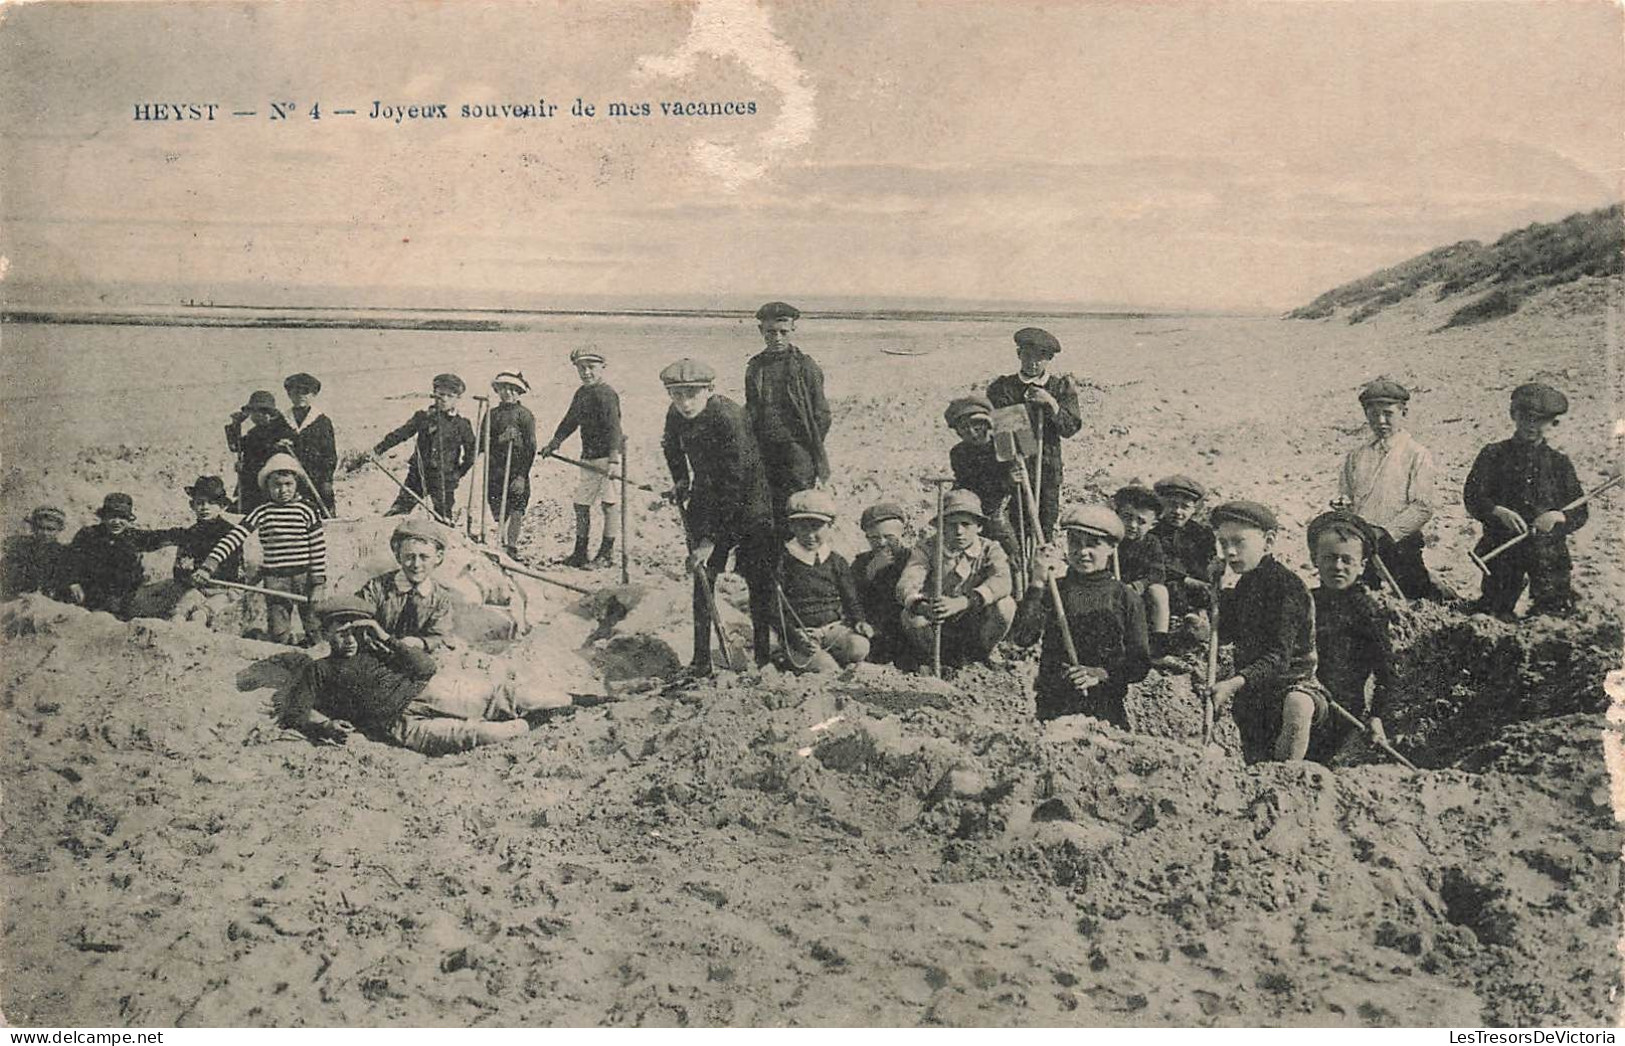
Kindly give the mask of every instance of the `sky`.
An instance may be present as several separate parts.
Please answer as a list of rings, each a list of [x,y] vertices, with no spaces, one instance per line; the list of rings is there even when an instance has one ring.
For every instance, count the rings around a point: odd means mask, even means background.
[[[132,281],[282,303],[313,295],[476,304],[494,294],[741,307],[764,298],[999,301],[1117,307],[1277,310],[1440,244],[1500,233],[1616,201],[1625,164],[1625,14],[1612,2],[1099,3],[944,0],[448,3],[325,1],[321,4],[23,4],[0,9],[0,263],[12,288],[58,284],[83,292]],[[460,105],[537,101],[559,104],[554,117],[502,121],[457,118]],[[217,103],[216,121],[136,122],[137,103]],[[659,101],[755,101],[755,116],[661,117]],[[374,104],[448,104],[453,119],[395,122],[367,118]],[[610,101],[651,102],[650,118],[608,118]],[[296,116],[272,121],[271,101],[295,102]],[[569,115],[576,97],[598,107],[593,119]]]

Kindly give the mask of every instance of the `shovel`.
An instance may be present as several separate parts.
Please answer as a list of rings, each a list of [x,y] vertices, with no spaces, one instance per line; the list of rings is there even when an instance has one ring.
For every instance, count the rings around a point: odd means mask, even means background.
[[[1525,540],[1535,531],[1531,528],[1515,536],[1481,555],[1469,553],[1470,560],[1485,575],[1490,574],[1489,561]],[[1615,471],[1609,479],[1592,490],[1558,509],[1565,514],[1585,504],[1592,499],[1625,481],[1625,472]]]
[[[1417,770],[1416,766],[1386,742],[1377,740],[1371,733],[1370,729],[1367,725],[1337,702],[1329,699],[1329,704],[1332,710],[1351,724],[1361,729],[1372,743],[1409,770]]]
[[[1036,540],[1047,544],[1048,536],[1042,533],[1038,502],[1027,472],[1024,451],[1037,445],[1026,406],[1012,406],[993,410],[993,431],[996,459],[1013,465],[1033,523]],[[1060,628],[1060,632],[1068,663],[1075,666],[1080,663],[1056,580],[1051,576],[1046,583]]]
[[[591,471],[610,478],[616,478],[612,471],[589,463],[555,453],[547,456],[553,459]],[[647,484],[625,480],[623,464],[623,474],[621,478],[629,485],[641,490],[663,496],[665,492]],[[625,453],[623,449],[623,463],[625,459]]]
[[[393,481],[401,490],[406,492],[438,522],[448,527],[453,527],[452,522],[440,515],[424,497],[409,487],[396,476],[376,455],[369,452],[364,459],[375,466]]]
[[[994,409],[991,416],[996,459],[1005,463],[1023,462],[1035,456],[1040,446],[1033,429],[1029,412],[1025,405],[1014,405]],[[1018,527],[1023,531],[1017,537],[1022,560],[1017,566],[1023,589],[1028,579],[1029,537],[1033,546],[1045,541],[1035,501],[1029,512],[1026,500],[1018,493]]]

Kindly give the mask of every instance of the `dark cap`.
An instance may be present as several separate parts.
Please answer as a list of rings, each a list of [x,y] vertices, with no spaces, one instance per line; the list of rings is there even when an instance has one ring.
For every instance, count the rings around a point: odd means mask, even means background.
[[[245,413],[261,410],[280,412],[273,392],[263,390],[259,390],[252,393],[247,402],[242,409]]]
[[[1279,530],[1279,521],[1271,509],[1261,503],[1245,500],[1235,500],[1224,503],[1213,509],[1210,515],[1210,522],[1215,526],[1227,520],[1265,531]]]
[[[660,372],[660,379],[667,387],[696,387],[713,385],[715,379],[715,369],[704,363],[687,357],[665,367]]]
[[[53,524],[59,528],[64,527],[66,523],[66,517],[64,511],[54,506],[39,506],[29,515],[28,520],[31,524],[38,526],[42,524]]]
[[[193,484],[183,489],[189,499],[202,500],[221,505],[228,505],[230,500],[222,477],[213,475],[200,475]]]
[[[1566,413],[1569,408],[1568,402],[1563,393],[1543,383],[1528,383],[1515,388],[1511,394],[1511,405],[1513,409],[1540,417],[1552,417]]]
[[[986,395],[978,393],[953,399],[944,412],[945,421],[951,427],[955,427],[962,422],[978,417],[991,422],[992,404]]]
[[[427,519],[408,517],[396,526],[391,536],[390,542],[392,547],[403,541],[412,539],[428,541],[444,552],[447,545],[446,535],[443,527]]]
[[[907,523],[907,518],[903,509],[894,502],[879,502],[865,509],[860,517],[860,529],[868,530],[887,520],[895,520]]]
[[[1358,397],[1361,404],[1367,404],[1377,402],[1389,402],[1408,403],[1411,395],[1407,388],[1393,379],[1386,376],[1381,376],[1363,385]]]
[[[985,524],[986,520],[981,501],[978,495],[968,489],[956,488],[947,492],[943,501],[943,518],[946,519],[956,514],[970,514]]]
[[[303,393],[316,394],[320,393],[322,386],[320,380],[308,373],[300,372],[287,377],[284,382],[284,389],[290,393]]]
[[[375,608],[368,602],[354,595],[342,595],[326,599],[316,604],[314,610],[325,626],[330,626],[375,619]]]
[[[1012,336],[1018,348],[1031,348],[1046,352],[1052,356],[1057,354],[1062,350],[1059,342],[1054,336],[1044,329],[1035,327],[1027,327],[1019,330]]]
[[[781,319],[798,320],[801,312],[793,306],[784,302],[775,301],[764,304],[756,311],[755,318],[760,322],[770,322]]]
[[[1068,509],[1059,520],[1060,529],[1067,531],[1080,531],[1108,538],[1115,543],[1121,541],[1124,536],[1124,525],[1116,512],[1101,504],[1087,504]]]
[[[1376,536],[1369,523],[1346,509],[1333,509],[1314,518],[1308,525],[1306,535],[1307,545],[1312,557],[1318,539],[1322,534],[1333,530],[1351,535],[1361,542],[1364,556],[1370,558],[1377,546]]]
[[[112,518],[120,518],[133,521],[136,517],[133,505],[133,499],[129,494],[120,492],[106,494],[103,504],[95,513],[103,519]]]
[[[1198,501],[1206,496],[1206,489],[1200,482],[1181,474],[1175,474],[1157,481],[1152,488],[1159,496],[1182,495]]]
[[[447,391],[457,395],[462,395],[466,390],[466,384],[459,376],[453,373],[440,373],[433,378],[432,387],[435,392]]]

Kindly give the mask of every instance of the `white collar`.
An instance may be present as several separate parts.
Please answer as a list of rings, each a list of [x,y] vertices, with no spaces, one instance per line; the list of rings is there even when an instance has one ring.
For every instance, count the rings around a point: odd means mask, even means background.
[[[294,413],[294,409],[290,409],[287,416],[296,431],[302,431],[320,418],[325,417],[324,413],[311,406],[303,422],[299,421]]]
[[[808,566],[815,566],[822,563],[828,559],[832,551],[828,546],[822,546],[815,551],[806,549],[797,541],[793,539],[785,543],[785,551],[799,561]]]
[[[1015,374],[1023,383],[1029,385],[1046,386],[1051,376],[1047,369],[1044,373],[1036,377],[1030,377],[1019,371]]]
[[[429,597],[433,595],[435,586],[432,577],[414,586],[406,579],[402,571],[398,570],[393,574],[393,587],[395,591],[403,594],[415,590],[420,596]]]
[[[958,553],[948,550],[944,542],[943,549],[945,563],[957,563],[960,559],[976,560],[980,559],[983,552],[983,544],[986,539],[982,535],[978,535]]]

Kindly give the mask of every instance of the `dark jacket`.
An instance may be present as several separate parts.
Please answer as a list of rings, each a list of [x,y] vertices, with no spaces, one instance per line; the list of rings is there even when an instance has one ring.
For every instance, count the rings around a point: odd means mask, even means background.
[[[1567,456],[1544,442],[1534,443],[1513,438],[1490,444],[1479,452],[1464,484],[1464,502],[1467,512],[1484,525],[1486,538],[1497,544],[1514,535],[1493,516],[1493,508],[1498,505],[1513,509],[1528,523],[1545,511],[1557,509],[1581,496],[1583,492],[1572,464]],[[1583,526],[1588,521],[1588,508],[1583,505],[1565,513],[1567,521],[1552,530],[1553,537],[1563,537]]]
[[[825,397],[823,372],[814,361],[792,344],[781,352],[764,351],[752,357],[747,364],[745,379],[745,410],[754,437],[763,443],[775,441],[782,434],[805,449],[812,458],[818,479],[829,479],[829,467],[824,445],[831,423],[831,414]],[[780,381],[768,382],[769,373],[775,374]]]
[[[1039,432],[1039,419],[1044,418],[1042,437],[1043,455],[1042,483],[1047,488],[1057,489],[1062,476],[1061,440],[1075,435],[1082,428],[1081,415],[1075,382],[1070,376],[1049,373],[1043,386],[1058,402],[1058,411],[1052,418],[1043,408],[1029,405],[1028,410],[1034,433]],[[1027,386],[1017,373],[998,377],[988,385],[986,393],[994,408],[1025,404]],[[1036,455],[1026,461],[1029,471],[1035,468]]]
[[[116,536],[108,531],[104,522],[80,528],[68,547],[61,579],[61,589],[77,583],[84,590],[86,607],[123,613],[126,601],[144,582],[142,552],[159,546],[152,544],[150,533],[130,528]]]
[[[1179,528],[1161,520],[1152,528],[1151,534],[1157,538],[1164,550],[1166,576],[1171,581],[1180,581],[1186,578],[1207,582],[1209,569],[1216,557],[1216,544],[1213,528],[1192,518]]]
[[[1314,606],[1306,586],[1300,578],[1271,555],[1266,555],[1257,567],[1241,575],[1235,587],[1221,592],[1219,627],[1221,641],[1234,643],[1235,672],[1246,678],[1245,692],[1250,695],[1271,694],[1313,677],[1316,669]]]
[[[257,484],[258,473],[275,453],[293,450],[298,435],[290,423],[280,413],[268,422],[252,426],[244,432],[241,422],[228,423],[225,429],[228,448],[239,456],[238,477],[240,487],[239,496],[251,506],[265,499]]]
[[[421,462],[422,473],[429,477],[441,477],[454,482],[459,481],[472,467],[476,443],[471,423],[461,415],[447,415],[433,409],[416,411],[407,422],[381,439],[373,448],[374,454],[381,455],[409,438],[416,437],[416,452],[413,459],[414,475]]]
[[[1088,575],[1068,574],[1056,581],[1072,637],[1082,665],[1106,669],[1110,677],[1080,696],[1066,679],[1067,657],[1048,589],[1029,589],[1019,605],[1010,634],[1010,640],[1024,647],[1043,639],[1035,690],[1040,719],[1070,714],[1087,714],[1128,729],[1124,699],[1129,685],[1147,678],[1151,659],[1142,600],[1106,571]]]
[[[10,599],[24,593],[37,592],[54,597],[58,595],[69,546],[44,538],[37,534],[15,534],[5,540],[3,560],[0,560],[0,598]]]
[[[724,396],[712,395],[703,411],[693,419],[686,419],[673,407],[668,410],[661,444],[671,475],[678,485],[691,484],[685,515],[694,542],[709,540],[718,543],[743,536],[748,530],[772,526],[772,513],[767,483],[757,444],[749,429],[742,408]]]
[[[325,413],[315,412],[315,408],[309,408],[302,425],[298,420],[296,407],[294,413],[295,420],[294,453],[315,485],[320,489],[330,487],[338,464],[335,433],[332,423]]]
[[[999,517],[1008,499],[1016,495],[1018,484],[1013,475],[1013,463],[998,461],[994,443],[990,440],[986,445],[978,445],[960,441],[949,449],[950,466],[955,486],[972,491],[981,501],[984,514],[991,518]]]

